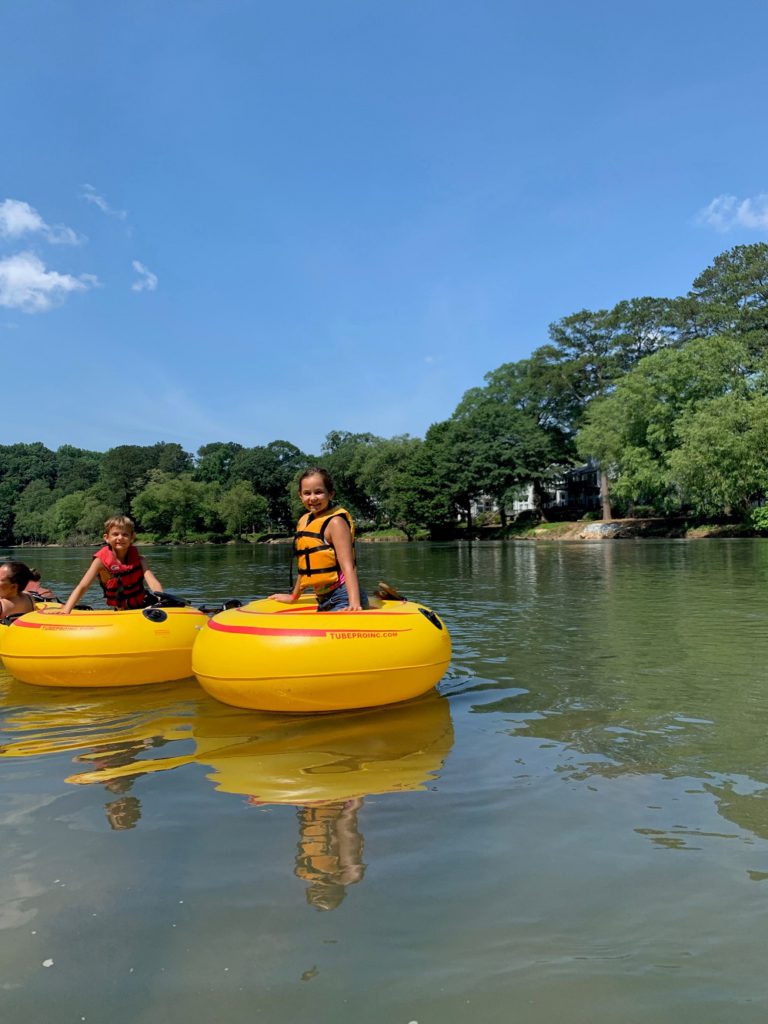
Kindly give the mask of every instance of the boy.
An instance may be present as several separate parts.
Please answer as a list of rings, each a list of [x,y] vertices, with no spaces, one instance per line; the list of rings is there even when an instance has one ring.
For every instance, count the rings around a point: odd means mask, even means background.
[[[151,590],[162,591],[162,586],[134,545],[135,525],[129,517],[120,515],[112,517],[105,522],[104,546],[93,555],[93,562],[67,600],[61,614],[69,614],[98,576],[108,606],[115,609],[140,608],[145,606],[149,596],[145,583]]]

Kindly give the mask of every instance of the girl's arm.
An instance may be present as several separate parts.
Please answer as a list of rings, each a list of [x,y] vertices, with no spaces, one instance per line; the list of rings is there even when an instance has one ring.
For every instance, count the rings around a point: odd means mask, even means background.
[[[349,598],[348,611],[362,611],[359,584],[355,563],[351,531],[347,523],[340,515],[330,521],[326,530],[326,537],[334,547],[338,563],[343,573]]]
[[[74,606],[79,602],[81,598],[88,590],[98,575],[100,564],[95,558],[91,565],[70,595],[60,613],[61,614],[69,614]]]
[[[300,583],[300,579],[298,577],[291,593],[277,593],[269,595],[269,599],[284,603],[293,603],[299,599],[303,589]]]

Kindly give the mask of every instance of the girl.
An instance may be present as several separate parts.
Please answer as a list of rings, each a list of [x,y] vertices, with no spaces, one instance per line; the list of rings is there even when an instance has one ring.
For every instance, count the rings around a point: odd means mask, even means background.
[[[22,615],[34,610],[35,603],[32,597],[24,592],[26,587],[40,580],[40,574],[29,568],[25,563],[11,561],[0,564],[0,617],[15,616]]]
[[[354,547],[354,526],[350,515],[345,509],[333,506],[334,490],[331,478],[326,469],[312,468],[305,471],[299,481],[299,497],[308,512],[299,520],[294,540],[294,550],[298,563],[298,578],[291,594],[273,594],[271,599],[287,603],[295,602],[305,588],[312,587],[318,599],[318,611],[358,611],[369,607],[367,596],[360,586],[356,569]]]

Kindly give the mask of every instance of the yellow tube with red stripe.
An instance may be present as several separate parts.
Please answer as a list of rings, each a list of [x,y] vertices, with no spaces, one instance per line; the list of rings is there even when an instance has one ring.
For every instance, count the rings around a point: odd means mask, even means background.
[[[448,668],[452,647],[447,629],[438,615],[422,605],[408,601],[385,601],[380,608],[357,612],[319,612],[313,598],[304,598],[292,606],[266,599],[215,615],[199,633],[193,649],[192,670],[206,691],[226,704],[257,710],[288,712],[322,712],[385,705],[410,699],[433,688]]]
[[[108,687],[140,685],[185,678],[191,675],[191,652],[195,638],[208,620],[203,613],[191,607],[169,607],[128,610],[75,610],[65,616],[57,613],[55,608],[30,612],[0,630],[0,654],[8,672],[21,681],[37,685],[67,687]]]

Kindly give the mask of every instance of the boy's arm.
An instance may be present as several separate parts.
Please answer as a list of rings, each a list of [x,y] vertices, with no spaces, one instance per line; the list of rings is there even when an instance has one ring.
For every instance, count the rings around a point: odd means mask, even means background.
[[[142,567],[144,571],[144,580],[152,591],[162,591],[163,589],[162,585],[148,566],[143,557],[141,559]]]
[[[61,611],[61,614],[69,614],[74,606],[79,602],[81,598],[88,590],[98,575],[100,564],[95,558],[91,565],[70,595]]]

